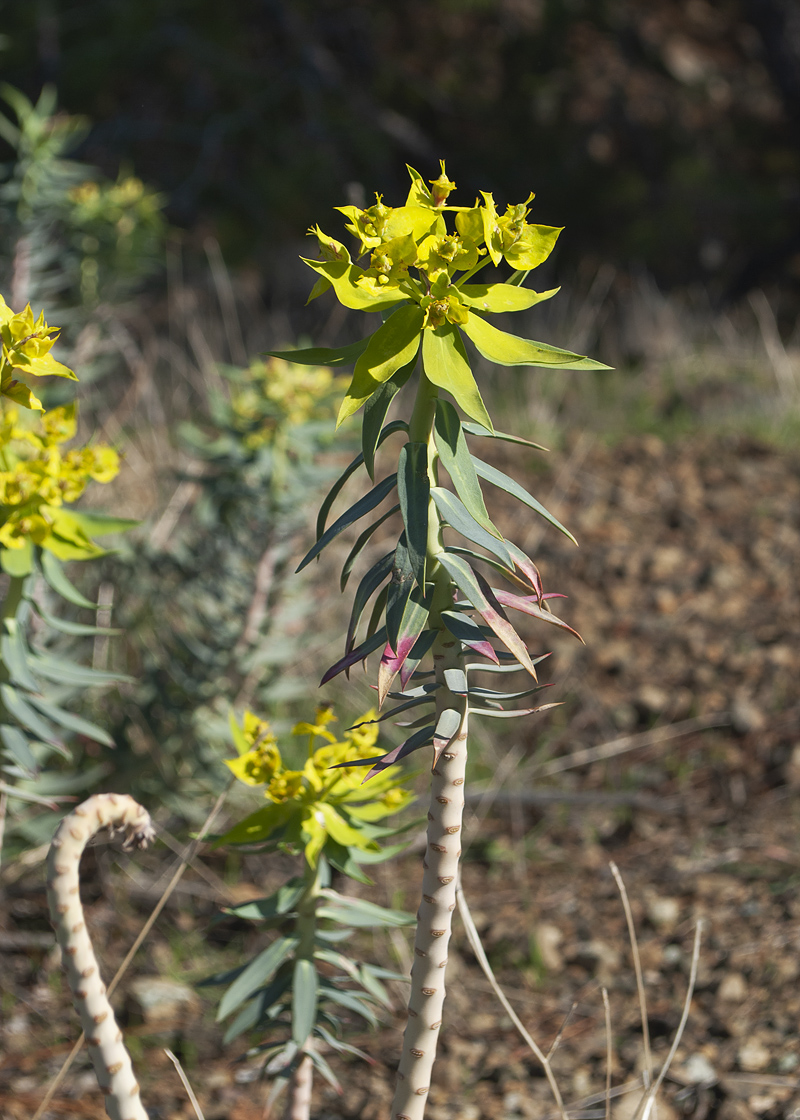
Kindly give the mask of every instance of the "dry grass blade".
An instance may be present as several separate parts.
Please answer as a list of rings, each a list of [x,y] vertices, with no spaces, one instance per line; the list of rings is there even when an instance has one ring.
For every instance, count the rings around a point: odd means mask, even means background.
[[[110,998],[127,970],[135,955],[175,889],[203,839],[218,814],[233,783],[233,779],[217,799],[217,800],[195,839],[190,845],[161,897],[148,918],[108,987],[107,994]],[[60,1085],[83,1046],[85,1041],[85,1036],[82,1032],[61,1068],[52,1081],[32,1120],[41,1120]]]
[[[638,748],[642,748],[666,742],[697,731],[729,725],[731,721],[730,715],[724,711],[710,716],[689,719],[673,724],[655,728],[639,734],[621,737],[595,747],[578,750],[567,756],[553,760],[535,768],[536,775],[547,776],[597,761],[601,761]]]
[[[633,1120],[649,1120],[656,1096],[671,1065],[685,1029],[688,1018],[697,978],[703,922],[698,920],[695,933],[689,981],[681,1018],[670,1050],[657,1078],[642,1098]]]
[[[546,1055],[548,1061],[553,1057],[562,1039],[565,1030],[578,1006],[577,1002],[573,1002],[572,1006],[564,1018],[558,1031]]]
[[[519,1033],[541,1064],[555,1101],[561,1120],[568,1120],[562,1097],[548,1058],[529,1033],[517,1015],[498,983],[488,960],[463,892],[460,880],[456,892],[458,907],[470,945],[492,989]]]
[[[604,987],[601,989],[604,1008],[606,1043],[606,1075],[605,1098],[605,1120],[610,1120],[611,1100],[611,1088],[612,1044],[610,1009],[608,990]]]
[[[645,1067],[643,1073],[644,1085],[647,1090],[652,1080],[652,1059],[646,1001],[640,957],[632,913],[626,889],[617,865],[612,860],[610,868],[620,893],[626,920],[632,953],[642,1026]]]
[[[176,1055],[170,1049],[165,1048],[164,1052],[173,1063],[180,1079],[187,1093],[198,1120],[205,1120],[205,1119],[195,1094]]]

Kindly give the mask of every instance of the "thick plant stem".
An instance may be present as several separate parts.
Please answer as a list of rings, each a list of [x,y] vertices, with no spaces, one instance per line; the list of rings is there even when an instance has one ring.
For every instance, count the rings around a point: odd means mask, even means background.
[[[286,1120],[309,1120],[311,1106],[313,1079],[313,1062],[309,1055],[305,1054],[292,1075],[289,1087],[287,1105],[284,1116]]]
[[[138,1085],[100,974],[85,922],[79,891],[79,861],[87,842],[102,828],[125,832],[125,846],[144,847],[154,836],[149,814],[128,795],[101,794],[89,798],[62,821],[51,844],[47,862],[47,884],[51,918],[62,953],[68,978],[99,1084],[105,1095],[105,1109],[111,1120],[149,1120],[140,1100]]]
[[[440,685],[437,695],[437,713],[445,708],[455,708],[462,713],[457,733],[441,754],[433,770],[421,901],[415,939],[407,1022],[391,1115],[392,1120],[422,1120],[436,1052],[445,994],[445,972],[456,894],[464,800],[464,783],[467,755],[468,707],[466,699],[451,694],[444,682],[444,669],[463,668],[464,659],[458,643],[442,630],[434,643],[433,652],[437,679]]]
[[[468,709],[467,698],[456,696],[446,687],[445,670],[465,666],[460,644],[443,628],[439,612],[452,604],[452,584],[437,559],[443,548],[440,518],[433,500],[429,505],[427,575],[435,583],[429,624],[439,631],[432,650],[438,688],[436,695],[436,718],[446,709],[457,709],[461,717],[456,734],[441,752],[433,768],[422,891],[416,931],[407,1022],[391,1114],[392,1120],[422,1120],[436,1052],[445,996],[445,971],[455,905],[464,800],[464,783],[467,753]],[[422,373],[409,431],[410,439],[428,444],[428,468],[431,484],[436,485],[438,460],[433,434],[437,390]]]

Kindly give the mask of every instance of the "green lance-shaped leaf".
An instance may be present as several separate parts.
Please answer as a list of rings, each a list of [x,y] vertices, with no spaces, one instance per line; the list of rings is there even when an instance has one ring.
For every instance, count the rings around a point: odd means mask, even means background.
[[[270,802],[250,815],[212,843],[212,847],[216,848],[224,844],[239,843],[259,843],[269,838],[274,832],[285,824],[291,815],[297,812],[297,803],[287,802],[274,803]]]
[[[507,674],[524,671],[524,667],[518,663],[513,662],[494,665],[488,665],[481,663],[469,663],[465,665],[466,672],[478,672]],[[537,665],[542,661],[551,656],[551,651],[533,659],[533,664]],[[504,653],[503,657],[510,656]]]
[[[379,630],[329,668],[320,681],[321,686],[327,683],[337,675],[363,660],[372,652],[386,643],[386,627],[382,626]]]
[[[407,295],[394,288],[388,291],[385,296],[376,298],[373,293],[358,286],[357,281],[364,274],[364,270],[347,260],[321,261],[304,258],[300,258],[324,280],[330,283],[339,301],[347,308],[372,312],[386,310],[399,303],[407,301]]]
[[[469,434],[482,437],[495,439],[501,441],[528,447],[542,451],[547,452],[549,449],[539,444],[515,435],[502,432],[497,430],[491,431],[479,424],[472,422],[462,422],[462,429]]]
[[[407,546],[405,531],[401,536],[396,547],[392,567],[392,577],[387,589],[386,620],[388,645],[396,651],[396,644],[407,602],[414,586],[414,572]]]
[[[364,779],[365,782],[391,766],[401,761],[417,750],[431,743],[435,728],[434,724],[428,724],[406,740],[399,746],[395,748],[379,759],[364,760],[363,764],[370,762],[374,763]],[[358,765],[363,763],[354,763]]]
[[[316,539],[319,540],[325,531],[328,515],[334,502],[349,479],[364,462],[363,452],[358,454],[350,463],[331,488],[320,506],[316,524]],[[391,435],[401,431],[407,431],[408,425],[403,421],[398,420],[390,423],[380,432],[377,443],[378,447]]]
[[[356,362],[352,380],[338,414],[337,427],[363,405],[383,383],[389,380],[394,374],[414,360],[419,349],[424,312],[418,304],[409,304],[396,310],[370,338],[366,349]]]
[[[37,613],[48,626],[57,631],[72,636],[89,636],[104,635],[113,636],[122,633],[119,629],[94,626],[60,618],[51,614],[40,604],[30,599]]]
[[[77,590],[67,578],[59,561],[53,554],[46,550],[42,550],[40,560],[42,572],[46,581],[54,591],[68,601],[80,607],[96,610],[98,605],[89,600]]]
[[[469,284],[461,285],[458,290],[462,301],[468,306],[482,312],[494,313],[513,312],[525,310],[556,295],[560,288],[538,293],[526,288],[507,283]]]
[[[231,907],[223,907],[223,913],[238,917],[247,920],[263,922],[269,922],[277,918],[283,919],[292,912],[307,888],[307,883],[298,876],[283,885],[278,891],[267,897],[253,900]]]
[[[330,919],[342,925],[358,928],[393,927],[402,927],[415,923],[413,916],[403,911],[385,908],[369,901],[341,895],[328,887],[322,890],[323,902],[317,909],[317,917],[321,919]]]
[[[446,551],[451,554],[466,557],[471,560],[475,560],[487,565],[524,591],[537,591],[537,586],[533,584],[519,572],[506,566],[494,557],[486,556],[464,547],[452,545],[448,545]],[[506,547],[513,556],[511,542],[505,541]]]
[[[32,674],[29,664],[29,657],[23,637],[22,629],[14,619],[9,618],[5,620],[6,633],[0,639],[0,655],[9,675],[11,682],[31,692],[40,692],[40,687],[39,683]]]
[[[530,715],[548,710],[562,705],[559,701],[534,707],[511,710],[505,710],[474,708],[470,707],[470,715],[480,716],[494,718],[515,718]]]
[[[18,691],[7,684],[1,684],[0,689],[0,698],[7,712],[17,720],[21,725],[68,758],[69,754],[64,745],[51,728],[27,702]]]
[[[296,938],[285,937],[278,939],[256,957],[238,977],[223,996],[217,1014],[217,1022],[226,1017],[268,980],[299,943]]]
[[[297,364],[316,366],[329,366],[335,368],[353,364],[366,349],[370,336],[356,342],[340,348],[331,348],[319,347],[282,351],[266,351],[267,355]]]
[[[464,346],[458,331],[452,324],[447,323],[435,329],[426,329],[423,333],[422,353],[425,372],[429,380],[452,395],[463,412],[489,430],[494,429],[472,373]]]
[[[447,553],[440,553],[439,561],[449,573],[458,587],[492,630],[508,649],[536,680],[535,669],[526,646],[509,621],[486,581],[461,558]]]
[[[89,512],[70,510],[72,521],[81,528],[87,536],[91,537],[126,532],[138,526],[140,522],[134,519],[116,517],[112,515],[96,512]],[[43,557],[47,552],[43,552]]]
[[[543,609],[537,602],[535,597],[522,597],[506,591],[495,589],[491,589],[498,602],[507,607],[512,608],[548,623],[573,634],[583,644],[583,640],[579,633],[558,617]]]
[[[49,719],[59,726],[73,732],[84,736],[96,742],[113,747],[114,741],[107,731],[92,722],[50,703],[40,696],[30,695],[30,702]]]
[[[26,774],[31,779],[36,777],[39,772],[39,766],[36,759],[31,750],[26,736],[17,728],[11,725],[5,724],[0,726],[0,739],[6,752],[13,760]]]
[[[463,715],[457,709],[447,708],[440,713],[434,730],[433,743],[434,753],[433,766],[434,770],[441,755],[453,741],[461,726]]]
[[[0,551],[0,566],[5,573],[12,577],[23,578],[32,572],[34,564],[34,549],[30,540],[25,540],[21,549],[11,549],[5,548]]]
[[[395,559],[395,551],[391,551],[376,562],[364,576],[360,582],[355,594],[346,637],[345,650],[348,654],[353,646],[359,620],[370,598],[392,571]]]
[[[477,653],[484,656],[499,664],[499,660],[491,642],[486,638],[481,629],[474,621],[467,616],[453,611],[441,611],[441,617],[448,631],[460,642]]]
[[[585,357],[571,352],[519,337],[500,330],[487,322],[474,312],[470,312],[467,322],[460,327],[484,357],[497,364],[509,366],[521,365],[570,370],[583,369],[607,369],[612,368]],[[479,416],[472,417],[489,427]]]
[[[340,590],[344,592],[351,573],[357,559],[373,535],[381,525],[392,516],[400,511],[400,506],[398,502],[388,510],[379,518],[361,533],[347,557],[343,566],[340,579]]]
[[[245,1031],[254,1028],[261,1022],[268,1011],[284,994],[292,982],[292,969],[281,970],[269,985],[257,992],[251,1003],[242,1009],[229,1026],[223,1036],[223,1043],[227,1044]]]
[[[299,572],[318,556],[325,547],[346,529],[381,503],[397,484],[397,475],[393,474],[385,478],[356,503],[328,528],[302,560],[295,572]]]
[[[554,686],[552,682],[541,684],[537,684],[526,690],[507,693],[501,691],[470,685],[467,694],[470,701],[493,702],[503,703],[523,698]]]
[[[435,702],[434,690],[440,688],[438,684],[428,685],[429,693],[415,696],[405,700],[390,710],[371,720],[365,720],[353,726],[357,728],[371,724],[376,724],[395,717],[404,712],[423,705]],[[395,698],[403,694],[390,692],[389,695]]]
[[[398,496],[406,534],[406,545],[412,569],[420,587],[425,587],[430,487],[428,469],[427,446],[420,442],[409,442],[401,450],[398,463],[397,482]]]
[[[577,545],[577,541],[565,526],[534,498],[516,481],[494,467],[472,455],[472,459],[477,475],[513,496],[535,511]]]
[[[299,1047],[303,1047],[312,1031],[316,1020],[318,996],[318,981],[316,968],[311,960],[300,958],[295,963],[293,977],[292,1006],[292,1037]]]
[[[400,369],[387,381],[380,386],[366,403],[362,425],[362,450],[363,460],[370,479],[374,481],[374,463],[376,450],[382,441],[382,426],[391,404],[398,391],[406,384],[414,370],[417,361],[416,356]],[[407,425],[403,424],[404,428],[407,432]]]
[[[28,663],[33,671],[46,679],[56,683],[87,687],[101,686],[116,683],[133,683],[135,678],[122,674],[97,670],[48,654],[29,654]]]
[[[404,663],[400,671],[401,687],[405,688],[421,662],[433,645],[437,635],[437,630],[426,630],[421,633]]]
[[[441,461],[451,478],[460,499],[467,510],[479,525],[492,535],[502,540],[502,535],[493,524],[487,512],[479,482],[456,409],[450,402],[440,398],[436,402],[435,425],[434,433],[436,445]]]
[[[503,539],[499,540],[480,526],[469,513],[461,501],[449,491],[440,487],[431,487],[431,495],[441,516],[450,527],[469,540],[495,555],[511,569],[513,562]]]
[[[378,677],[378,688],[379,706],[382,706],[394,679],[411,653],[429,618],[429,605],[424,599],[421,588],[415,587],[406,601],[394,642],[388,641],[380,662]]]

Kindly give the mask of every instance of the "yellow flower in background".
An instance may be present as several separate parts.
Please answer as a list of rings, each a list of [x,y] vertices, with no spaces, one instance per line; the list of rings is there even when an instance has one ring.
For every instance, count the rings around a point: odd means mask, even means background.
[[[376,853],[379,847],[369,826],[408,804],[414,796],[398,785],[407,778],[398,767],[389,767],[364,785],[364,767],[347,768],[347,763],[384,754],[377,745],[378,729],[374,708],[363,715],[357,723],[363,724],[347,730],[339,741],[328,728],[335,719],[330,707],[319,707],[314,722],[299,722],[293,730],[294,735],[309,735],[309,756],[302,771],[286,769],[269,724],[247,711],[240,725],[231,718],[231,727],[239,758],[225,762],[237,778],[247,785],[263,785],[267,805],[229,832],[222,840],[237,842],[259,842],[277,832],[303,847],[308,862],[313,866],[329,840],[334,844]],[[314,741],[322,738],[325,744],[314,750]]]
[[[103,550],[92,542],[80,524],[80,517],[62,510],[63,505],[75,502],[83,493],[89,481],[110,482],[119,471],[119,455],[112,448],[100,444],[63,451],[61,445],[75,437],[77,426],[75,403],[45,412],[41,417],[29,416],[23,424],[17,408],[5,407],[0,427],[0,547],[21,551],[30,542],[48,549],[63,558],[77,558],[103,554]]]

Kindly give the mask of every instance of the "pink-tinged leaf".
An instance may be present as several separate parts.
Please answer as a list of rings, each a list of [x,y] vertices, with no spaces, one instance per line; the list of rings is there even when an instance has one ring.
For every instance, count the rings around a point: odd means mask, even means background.
[[[380,663],[378,679],[378,689],[379,704],[381,708],[394,679],[411,653],[428,620],[429,610],[418,587],[414,589],[406,602],[396,641],[396,650],[388,641]]]
[[[562,629],[574,635],[583,644],[583,640],[579,633],[562,620],[539,606],[534,596],[528,597],[518,596],[512,593],[496,589],[492,589],[497,601],[504,606],[512,608]]]
[[[492,630],[535,680],[538,679],[526,645],[510,623],[494,593],[484,578],[476,572],[460,557],[447,553],[441,553],[438,558],[458,587]]]
[[[530,558],[517,546],[510,542],[506,542],[507,548],[514,562],[515,567],[526,576],[530,583],[540,602],[544,596],[544,592],[540,574],[536,566]]]
[[[320,682],[320,686],[324,685],[340,673],[348,669],[358,662],[365,660],[368,655],[386,642],[386,630],[384,626],[377,632],[356,648],[348,653],[327,670]]]
[[[400,671],[401,686],[404,691],[408,683],[422,660],[431,648],[437,635],[437,630],[426,630],[421,633]]]
[[[468,617],[451,611],[442,611],[441,616],[449,632],[460,642],[480,655],[486,657],[495,663],[499,665],[499,658],[491,643],[485,636],[477,625]]]
[[[433,768],[434,770],[441,755],[446,748],[451,745],[458,734],[462,725],[463,714],[454,708],[446,708],[440,714],[434,731],[433,742],[434,751]]]

